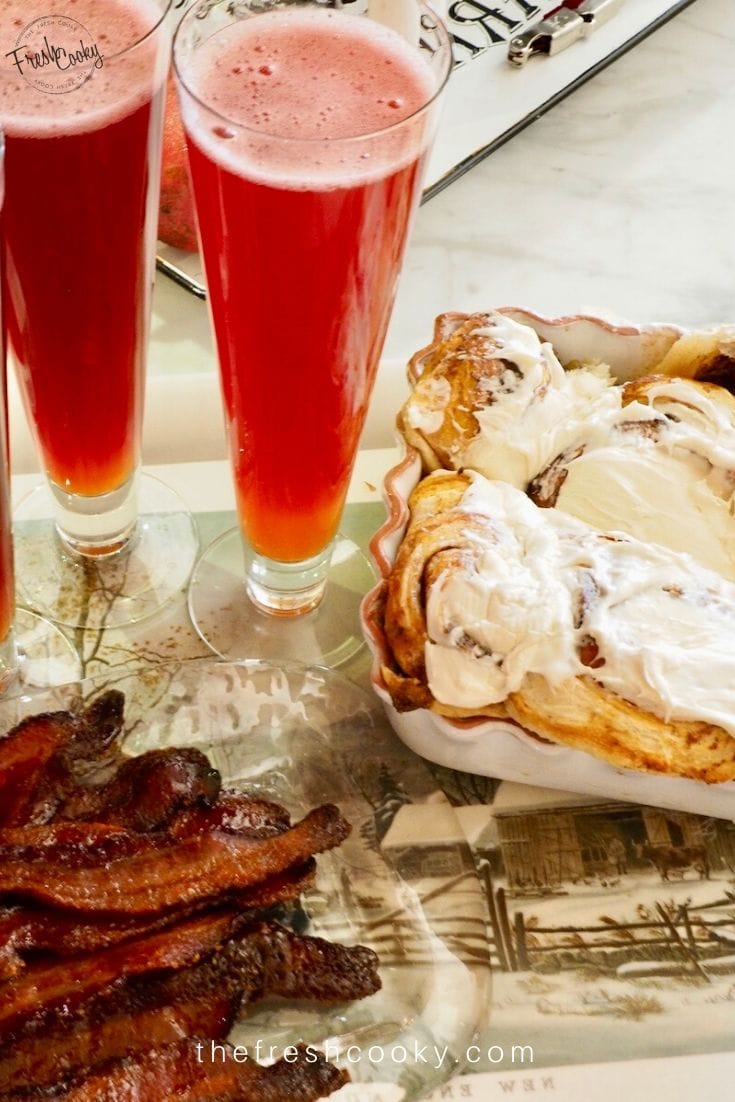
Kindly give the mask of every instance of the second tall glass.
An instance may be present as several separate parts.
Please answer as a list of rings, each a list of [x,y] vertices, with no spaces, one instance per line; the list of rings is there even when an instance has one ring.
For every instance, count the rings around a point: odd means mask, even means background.
[[[418,202],[425,162],[436,127],[439,97],[452,64],[448,34],[430,9],[416,0],[374,5],[378,12],[359,16],[315,0],[244,0],[234,6],[226,0],[198,0],[184,17],[176,36],[174,53],[218,354],[240,526],[203,555],[190,589],[190,610],[203,638],[222,656],[292,657],[337,664],[360,644],[356,604],[371,580],[346,542],[334,542],[388,323],[412,215]]]
[[[157,481],[139,478],[145,354],[148,337],[160,169],[162,115],[170,51],[169,0],[74,0],[4,0],[0,21],[0,122],[6,130],[5,301],[9,348],[15,360],[20,387],[49,485],[29,497],[16,515],[21,592],[29,602],[62,623],[92,627],[133,621],[154,611],[186,582],[197,548],[192,522],[179,500]]]

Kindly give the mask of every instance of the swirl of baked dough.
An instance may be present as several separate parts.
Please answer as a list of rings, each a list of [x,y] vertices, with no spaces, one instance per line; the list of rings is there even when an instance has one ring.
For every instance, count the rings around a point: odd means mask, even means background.
[[[444,572],[467,571],[472,572],[476,569],[479,543],[472,539],[473,535],[483,541],[487,539],[487,518],[456,510],[471,482],[470,475],[443,471],[434,473],[420,482],[409,499],[411,519],[387,583],[382,617],[384,632],[395,663],[382,669],[383,678],[396,708],[402,712],[424,707],[454,718],[475,715],[471,709],[442,705],[435,701],[427,683],[425,656],[428,638],[425,599]],[[483,710],[482,715],[505,716],[505,709],[500,705]]]
[[[478,445],[491,451],[481,466],[487,477],[503,477],[515,482],[528,480],[527,464],[539,469],[534,457],[545,424],[559,422],[567,413],[562,407],[565,373],[549,345],[541,342],[534,330],[498,313],[477,313],[460,320],[450,314],[451,324],[437,326],[438,340],[419,360],[412,360],[413,371],[419,371],[410,396],[398,416],[398,427],[407,442],[420,452],[425,470],[477,468],[472,452]],[[519,433],[531,455],[526,459],[524,448],[518,448]],[[518,467],[517,479],[512,468]]]
[[[724,386],[735,390],[735,327],[685,334],[678,338],[653,371],[659,378],[638,379],[626,386],[616,384],[605,364],[576,360],[562,367],[551,345],[542,341],[531,326],[519,323],[499,311],[467,315],[447,314],[437,318],[433,344],[413,357],[408,370],[414,389],[398,416],[398,426],[406,441],[420,452],[425,471],[467,468],[525,489],[530,483],[534,494],[551,502],[564,479],[565,464],[559,458],[608,444],[612,433],[626,434],[633,445],[640,436],[651,439],[666,428],[666,448],[678,447],[681,435],[667,431],[677,419],[693,429],[698,416],[700,435],[724,439],[733,433],[735,402]],[[693,388],[688,396],[656,393],[667,384]],[[679,418],[674,407],[678,402],[684,411]],[[722,457],[713,465],[726,468]]]
[[[479,429],[473,411],[485,405],[488,393],[483,390],[483,381],[499,374],[504,369],[498,358],[498,345],[484,333],[477,335],[477,329],[486,330],[490,323],[490,314],[477,314],[470,317],[451,332],[426,356],[411,396],[399,414],[398,425],[407,442],[419,451],[427,471],[454,467],[453,460]]]

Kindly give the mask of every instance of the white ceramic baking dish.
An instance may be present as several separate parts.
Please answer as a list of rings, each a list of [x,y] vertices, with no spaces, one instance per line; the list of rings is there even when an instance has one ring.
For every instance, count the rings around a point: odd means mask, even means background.
[[[381,622],[385,583],[407,525],[409,495],[421,477],[421,460],[415,449],[407,448],[403,460],[387,474],[383,489],[389,516],[371,541],[371,552],[381,579],[362,604],[362,626],[373,657],[371,677],[373,687],[382,700],[393,728],[406,745],[424,758],[450,768],[513,781],[687,811],[735,820],[735,782],[713,785],[677,777],[658,776],[619,769],[588,754],[541,740],[510,721],[481,718],[459,720],[446,718],[424,709],[399,713],[394,707],[380,671],[390,658]],[[551,342],[562,362],[578,359],[597,358],[609,364],[615,376],[622,381],[646,375],[685,330],[672,325],[618,326],[593,317],[581,316],[547,319],[520,308],[505,308],[501,311],[534,328],[541,338]],[[420,375],[425,349],[413,356],[408,372],[414,379]],[[445,332],[468,315],[444,315],[440,322]]]

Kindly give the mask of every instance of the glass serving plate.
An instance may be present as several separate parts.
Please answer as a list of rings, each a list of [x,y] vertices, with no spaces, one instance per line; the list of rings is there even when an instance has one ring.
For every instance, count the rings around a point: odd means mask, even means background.
[[[353,826],[351,835],[337,850],[317,857],[318,878],[290,919],[297,930],[345,944],[367,944],[379,954],[382,991],[366,1000],[335,1007],[273,1001],[256,1005],[234,1029],[229,1039],[266,1063],[297,1041],[319,1048],[350,1072],[352,1082],[334,1097],[362,1102],[368,1096],[359,1084],[381,1084],[380,1100],[418,1099],[443,1082],[464,1063],[467,1049],[485,1022],[489,1004],[489,968],[484,897],[457,818],[423,762],[403,748],[384,721],[378,702],[346,679],[322,669],[256,663],[230,664],[203,660],[159,665],[125,675],[106,676],[0,703],[0,732],[5,733],[24,715],[89,701],[110,686],[126,695],[124,749],[131,754],[169,745],[198,747],[208,755],[228,786],[246,788],[286,805],[295,819],[319,803],[336,803]],[[426,838],[426,813],[441,830]]]

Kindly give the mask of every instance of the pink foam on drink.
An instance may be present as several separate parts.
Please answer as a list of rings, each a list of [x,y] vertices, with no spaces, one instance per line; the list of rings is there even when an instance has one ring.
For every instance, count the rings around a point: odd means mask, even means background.
[[[147,99],[165,76],[166,51],[161,48],[160,36],[146,37],[161,19],[165,5],[151,0],[51,0],[3,0],[0,15],[0,124],[9,135],[45,137],[83,132],[104,126],[130,113]],[[19,71],[10,52],[14,50],[34,21],[56,16],[71,19],[84,29],[84,42],[97,45],[102,61],[101,67],[93,69],[89,78],[71,90],[56,94],[39,89],[24,74],[37,74],[20,55],[24,72]],[[51,26],[48,31],[40,29],[32,40],[33,48],[40,48],[45,36],[52,43],[72,48],[77,44],[73,31]],[[73,65],[67,72],[75,74]]]
[[[395,31],[367,18],[317,8],[274,12],[233,23],[210,37],[191,57],[180,75],[198,103],[184,92],[182,107],[189,135],[206,154],[233,172],[265,183],[300,189],[359,185],[387,174],[416,158],[430,138],[420,119],[412,126],[409,120],[437,94],[436,78],[418,52]]]

